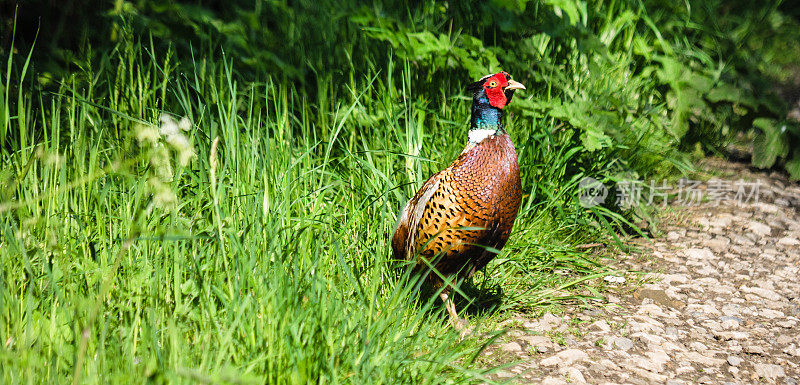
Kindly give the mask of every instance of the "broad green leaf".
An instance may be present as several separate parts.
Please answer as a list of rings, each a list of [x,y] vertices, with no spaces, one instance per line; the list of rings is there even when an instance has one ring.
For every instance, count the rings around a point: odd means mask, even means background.
[[[681,78],[681,84],[694,89],[703,94],[707,93],[711,88],[713,84],[713,80],[707,76],[695,71],[690,70],[686,65],[683,69],[683,74]]]
[[[592,152],[600,149],[607,146],[610,142],[610,138],[606,134],[599,130],[591,128],[586,128],[580,137],[582,143],[584,147],[587,151]]]
[[[790,179],[796,181],[800,180],[800,149],[796,149],[793,154],[792,158],[786,162],[785,167],[790,176]]]
[[[710,102],[716,103],[721,101],[725,101],[735,103],[743,103],[744,99],[742,96],[742,91],[738,88],[728,83],[723,83],[718,85],[709,91],[706,97]]]
[[[571,25],[574,25],[579,23],[583,24],[583,21],[581,17],[582,14],[586,14],[586,3],[574,0],[546,0],[545,3],[553,7],[557,15],[563,18],[562,12],[566,14]]]
[[[671,122],[670,131],[676,139],[682,138],[688,130],[689,119],[695,112],[699,113],[706,109],[706,105],[696,89],[688,88],[678,88],[668,93],[667,98],[668,104],[673,111]]]
[[[754,139],[752,164],[757,167],[762,168],[768,168],[773,166],[778,158],[786,156],[789,150],[788,141],[785,134],[786,130],[786,125],[778,126],[776,121],[772,119],[762,118],[758,118],[753,121],[753,126],[760,130]]]
[[[656,72],[658,77],[661,82],[670,85],[674,88],[677,88],[679,80],[682,78],[685,66],[672,57],[664,56],[659,56],[654,58],[662,64],[662,68]]]

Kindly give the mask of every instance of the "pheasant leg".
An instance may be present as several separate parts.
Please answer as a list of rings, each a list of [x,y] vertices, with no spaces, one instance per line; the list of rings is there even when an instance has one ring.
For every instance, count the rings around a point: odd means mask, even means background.
[[[448,294],[444,292],[440,294],[440,298],[442,299],[445,304],[446,309],[450,316],[450,321],[453,326],[456,330],[463,330],[466,326],[466,321],[461,319],[458,315],[455,304]]]

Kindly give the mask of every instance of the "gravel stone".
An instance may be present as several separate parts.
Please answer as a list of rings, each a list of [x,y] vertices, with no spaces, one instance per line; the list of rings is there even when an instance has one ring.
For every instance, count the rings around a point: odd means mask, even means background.
[[[739,366],[743,361],[744,360],[736,356],[728,356],[727,361],[731,366]]]
[[[748,229],[753,233],[761,237],[767,236],[771,233],[771,229],[768,225],[755,221],[751,221],[748,225]]]
[[[580,370],[574,367],[568,367],[558,371],[570,380],[570,383],[579,384],[587,384],[586,380]]]
[[[749,354],[760,355],[764,355],[766,350],[762,347],[757,345],[748,345],[744,347],[744,352]]]
[[[501,348],[503,351],[508,352],[514,353],[522,351],[522,348],[520,344],[516,342],[512,341],[502,345]]]
[[[781,366],[774,364],[754,364],[754,368],[757,376],[761,378],[765,378],[769,381],[773,381],[778,378],[786,376],[784,370]]]
[[[614,346],[619,349],[625,351],[632,349],[634,345],[632,340],[628,338],[624,337],[619,337],[614,340]]]
[[[712,260],[716,258],[711,250],[707,248],[703,248],[701,249],[697,248],[694,248],[683,251],[687,258],[697,260]]]
[[[611,329],[607,322],[604,320],[598,320],[600,321],[596,321],[589,326],[589,330],[596,331],[604,332],[606,333],[610,331]]]

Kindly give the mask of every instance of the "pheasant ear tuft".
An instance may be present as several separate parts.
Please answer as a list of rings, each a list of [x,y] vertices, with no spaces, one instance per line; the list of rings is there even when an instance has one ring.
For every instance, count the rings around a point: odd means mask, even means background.
[[[472,93],[474,93],[482,89],[482,84],[483,86],[484,81],[476,81],[467,85],[466,90]]]
[[[482,89],[483,85],[487,79],[494,75],[495,74],[489,74],[484,76],[477,81],[467,85],[466,90],[473,93],[478,91]]]

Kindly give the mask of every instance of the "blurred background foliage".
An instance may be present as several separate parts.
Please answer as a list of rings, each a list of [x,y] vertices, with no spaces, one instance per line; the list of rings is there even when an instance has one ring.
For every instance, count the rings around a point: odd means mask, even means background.
[[[784,120],[790,106],[786,101],[797,99],[798,11],[779,1],[705,1],[689,2],[636,1],[496,0],[483,2],[311,1],[76,1],[31,0],[2,5],[2,54],[9,49],[17,15],[15,50],[26,54],[36,41],[28,85],[45,89],[56,87],[60,80],[80,73],[89,76],[117,52],[139,43],[155,58],[171,57],[184,73],[192,71],[197,61],[226,57],[234,61],[235,76],[246,81],[271,79],[287,84],[313,100],[319,95],[321,84],[338,84],[327,97],[338,98],[349,80],[388,70],[390,61],[405,60],[412,65],[414,92],[432,101],[432,110],[442,95],[455,95],[468,80],[502,68],[530,86],[532,96],[518,103],[517,110],[531,116],[555,118],[555,125],[574,131],[577,142],[594,162],[600,149],[626,161],[630,170],[645,173],[658,163],[683,164],[682,156],[674,151],[720,152],[736,133],[750,133],[756,142],[754,164],[759,167],[786,166],[793,178],[800,178],[793,151],[798,137],[797,125]],[[12,57],[24,62],[25,54]],[[400,79],[400,70],[390,75]]]

